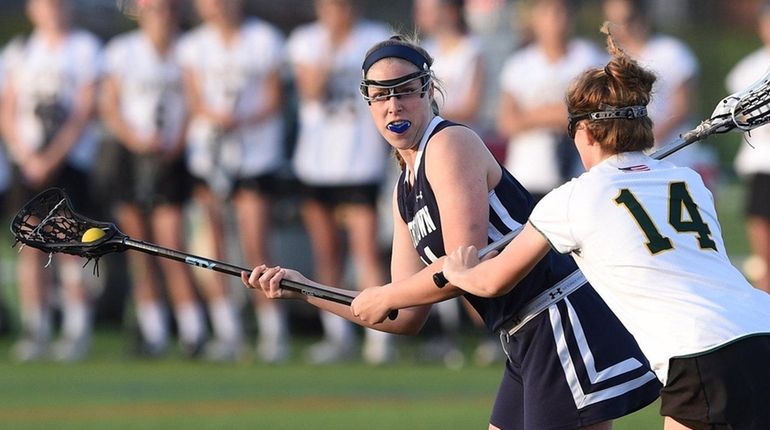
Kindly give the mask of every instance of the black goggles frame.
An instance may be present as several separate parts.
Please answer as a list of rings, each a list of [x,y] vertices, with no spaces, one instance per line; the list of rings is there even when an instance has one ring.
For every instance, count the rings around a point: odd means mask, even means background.
[[[603,110],[599,111],[579,114],[574,114],[568,113],[568,122],[567,131],[570,138],[574,140],[576,132],[576,126],[578,122],[585,119],[594,120],[629,119],[643,118],[647,116],[647,106],[637,105],[632,106],[617,108],[610,106],[600,106]]]
[[[374,101],[385,101],[392,97],[398,97],[420,93],[420,97],[424,96],[428,86],[432,80],[432,73],[429,71],[421,70],[396,78],[382,81],[362,79],[359,89],[364,100],[370,105]],[[421,81],[420,87],[412,91],[398,93],[395,89],[418,79]],[[379,97],[369,97],[369,88],[383,89],[388,90],[387,96]]]

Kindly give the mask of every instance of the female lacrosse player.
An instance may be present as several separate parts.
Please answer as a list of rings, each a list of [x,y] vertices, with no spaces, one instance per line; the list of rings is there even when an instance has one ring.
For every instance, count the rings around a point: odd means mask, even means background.
[[[30,197],[53,185],[66,189],[78,207],[88,209],[89,176],[98,148],[98,132],[93,121],[96,89],[100,67],[101,48],[98,39],[89,32],[71,27],[72,2],[67,0],[27,0],[26,10],[33,27],[32,34],[11,41],[4,55],[6,71],[0,115],[3,133],[12,161],[17,167],[23,191]],[[82,263],[76,258],[65,256],[60,260],[58,278],[62,286],[62,338],[48,351],[52,328],[51,302],[54,294],[46,287],[53,281],[48,277],[52,273],[43,269],[47,256],[36,250],[26,247],[20,253],[17,265],[22,324],[25,336],[13,349],[16,358],[23,361],[42,358],[51,352],[55,359],[69,361],[84,358],[90,344],[92,288],[88,288]]]
[[[653,145],[652,123],[645,112],[656,77],[618,49],[608,34],[608,45],[612,58],[604,68],[588,70],[579,76],[567,93],[569,129],[588,172],[546,195],[533,211],[522,233],[496,258],[479,263],[475,248],[462,246],[444,261],[444,273],[449,281],[469,293],[486,297],[504,296],[526,285],[527,275],[554,251],[572,255],[597,291],[634,336],[663,384],[661,409],[666,429],[690,428],[699,429],[727,428],[754,429],[767,428],[770,418],[767,401],[770,397],[770,295],[753,288],[728,261],[712,197],[695,171],[651,158],[642,152]]]
[[[214,245],[214,254],[222,258],[226,251],[225,218],[229,200],[233,203],[243,257],[247,261],[270,261],[268,256],[270,192],[275,189],[275,174],[283,163],[282,130],[282,85],[280,70],[284,57],[284,40],[282,34],[271,24],[257,18],[244,19],[241,0],[196,0],[195,6],[202,23],[180,39],[180,53],[191,117],[187,138],[187,164],[195,179],[194,196],[206,211],[208,224],[208,242]],[[237,354],[242,337],[239,313],[224,279],[221,274],[207,273],[206,294],[216,339],[207,345],[207,357],[214,359],[233,359]],[[256,354],[264,361],[272,362],[286,359],[289,351],[284,310],[277,303],[256,299],[259,340]]]
[[[403,170],[393,193],[394,229],[391,268],[392,284],[364,289],[349,307],[289,293],[278,288],[283,277],[309,282],[298,273],[280,268],[258,267],[242,280],[250,286],[261,289],[270,297],[299,298],[365,326],[391,332],[413,334],[422,328],[432,304],[464,294],[452,285],[439,290],[432,282],[432,272],[441,267],[445,250],[470,242],[480,247],[525,223],[532,206],[531,196],[500,166],[473,130],[442,119],[438,114],[430,56],[422,49],[398,37],[376,44],[365,57],[361,89],[378,130],[393,148]],[[509,357],[490,420],[490,429],[611,428],[611,420],[641,408],[658,397],[659,385],[630,335],[602,302],[569,258],[551,252],[522,283],[523,287],[499,298],[487,299],[465,294],[491,330],[499,334]],[[402,309],[396,320],[385,320],[391,309]],[[569,300],[559,300],[569,293]]]
[[[184,161],[184,135],[186,112],[181,81],[182,70],[176,58],[178,0],[144,0],[137,3],[139,29],[116,37],[107,45],[101,110],[105,123],[118,141],[115,179],[122,182],[114,188],[117,216],[121,227],[129,236],[153,238],[162,246],[181,250],[183,222],[182,207],[189,197],[189,176]],[[161,291],[157,282],[152,258],[143,253],[129,253],[137,320],[142,338],[140,353],[155,356],[166,350],[168,331]],[[187,266],[163,259],[160,263],[175,315],[181,344],[185,353],[194,354],[205,337],[205,318],[198,305],[191,273]]]
[[[388,154],[381,137],[369,121],[366,107],[362,105],[356,90],[360,77],[360,60],[370,46],[390,34],[383,24],[361,19],[354,0],[314,0],[317,20],[294,29],[288,40],[288,53],[298,94],[298,138],[293,160],[294,170],[302,185],[303,199],[301,210],[303,221],[310,237],[315,274],[321,282],[328,285],[341,285],[344,276],[347,248],[355,270],[357,287],[382,283],[384,276],[377,239],[377,203],[387,164]],[[312,363],[322,364],[350,357],[355,347],[353,325],[336,315],[320,312],[325,339],[307,349],[307,359]],[[376,364],[393,359],[393,348],[387,334],[367,330],[363,351],[364,360]],[[340,229],[347,233],[348,247],[341,244]]]
[[[770,293],[770,201],[767,197],[770,183],[770,126],[764,126],[752,131],[750,135],[745,136],[752,145],[741,145],[734,161],[735,170],[746,180],[747,186],[746,205],[747,233],[753,252],[761,263],[761,268],[754,281],[756,287]],[[726,83],[728,89],[732,94],[746,87],[764,75],[770,62],[770,1],[764,0],[760,5],[757,16],[757,31],[763,45],[739,61],[727,75]]]

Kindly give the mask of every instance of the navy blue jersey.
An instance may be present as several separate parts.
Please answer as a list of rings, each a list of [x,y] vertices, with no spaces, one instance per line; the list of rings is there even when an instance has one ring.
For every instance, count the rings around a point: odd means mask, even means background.
[[[426,265],[445,255],[440,215],[438,205],[425,171],[425,154],[432,136],[446,127],[461,125],[436,117],[431,123],[421,141],[415,163],[414,184],[408,182],[409,173],[407,169],[402,170],[397,189],[397,200],[401,217],[407,225],[415,248]],[[535,267],[511,292],[501,297],[491,298],[482,298],[469,294],[464,295],[481,316],[490,330],[497,331],[530,300],[543,291],[548,289],[578,268],[570,256],[559,255],[551,250]],[[488,233],[488,243],[492,243],[526,222],[534,206],[533,200],[528,191],[502,166],[502,179],[488,195],[489,212]]]

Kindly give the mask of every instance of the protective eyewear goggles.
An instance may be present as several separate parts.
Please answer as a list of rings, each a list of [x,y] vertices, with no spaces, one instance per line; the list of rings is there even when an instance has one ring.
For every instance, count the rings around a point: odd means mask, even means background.
[[[605,105],[600,106],[601,111],[578,114],[568,114],[568,125],[567,129],[569,137],[574,139],[576,132],[576,126],[578,122],[585,119],[594,120],[629,119],[643,118],[647,116],[647,107],[639,105],[617,108]]]
[[[432,81],[432,75],[430,71],[418,71],[395,79],[380,81],[363,79],[360,86],[360,91],[365,101],[369,104],[376,102],[385,101],[393,97],[399,98],[418,94],[423,97],[429,86]]]

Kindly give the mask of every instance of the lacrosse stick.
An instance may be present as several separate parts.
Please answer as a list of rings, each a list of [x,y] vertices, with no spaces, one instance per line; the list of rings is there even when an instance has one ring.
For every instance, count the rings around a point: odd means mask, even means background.
[[[719,102],[710,117],[702,122],[695,128],[681,135],[674,141],[650,154],[651,158],[662,159],[693,143],[704,139],[713,134],[720,134],[735,130],[742,132],[749,132],[754,129],[770,122],[770,69],[768,69],[763,77],[744,90],[725,97]],[[478,254],[478,258],[482,258],[494,251],[500,251],[512,241],[522,230],[524,226],[520,226],[492,243],[481,249]],[[443,288],[448,282],[442,272],[438,272],[433,275],[433,280],[437,287]]]
[[[239,277],[242,272],[251,272],[251,269],[241,267],[158,246],[150,243],[132,239],[123,233],[112,223],[95,221],[73,211],[69,198],[61,189],[51,188],[39,194],[30,201],[17,213],[12,222],[11,229],[16,244],[21,243],[50,254],[61,253],[74,255],[86,258],[86,264],[94,259],[96,272],[99,258],[107,254],[132,250],[183,262],[187,264]],[[350,305],[355,296],[336,290],[283,279],[280,284],[281,288],[341,304]],[[399,311],[395,310],[389,314],[389,319],[395,319]]]

